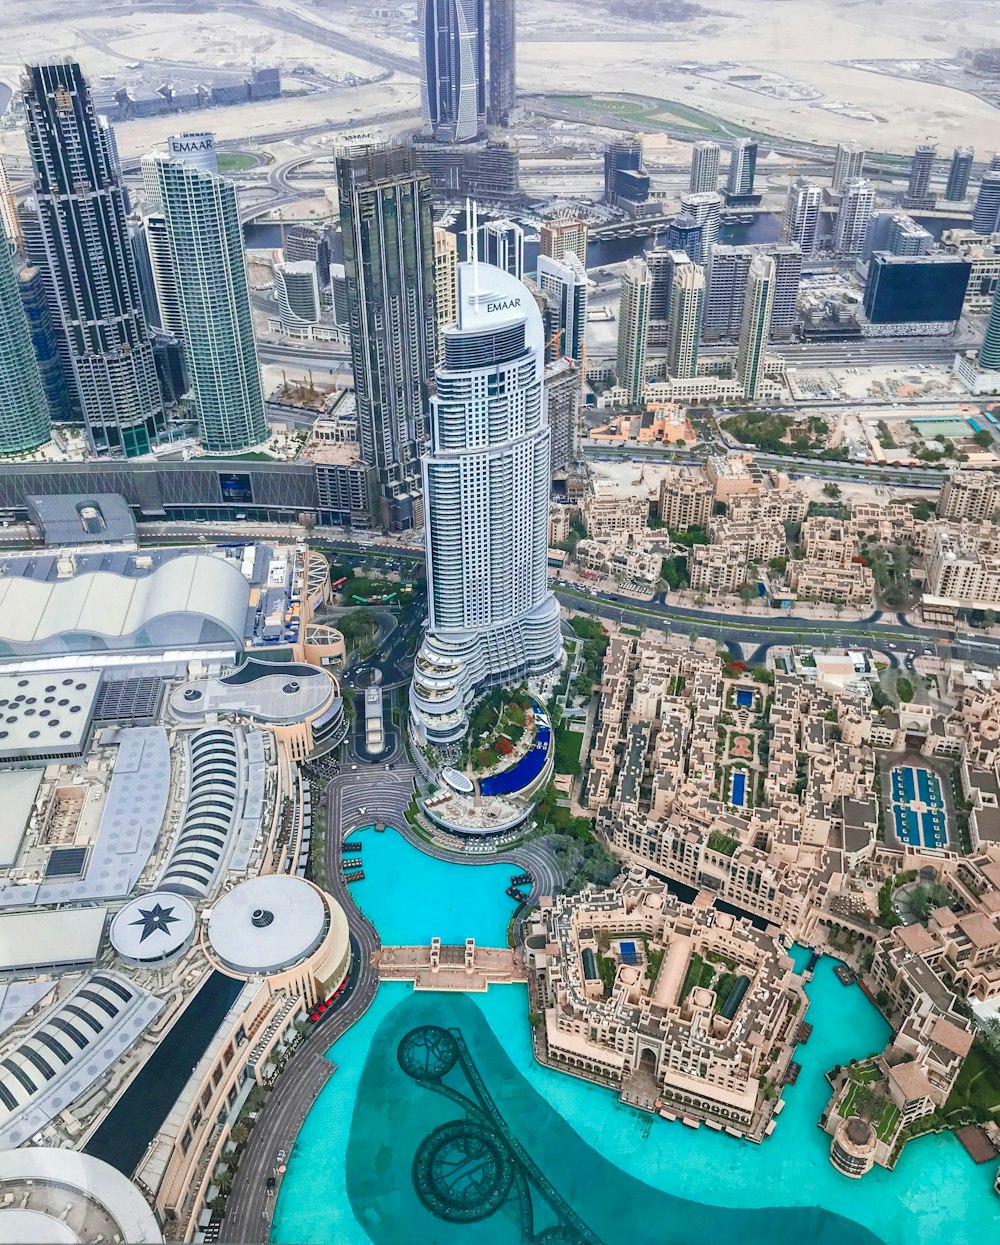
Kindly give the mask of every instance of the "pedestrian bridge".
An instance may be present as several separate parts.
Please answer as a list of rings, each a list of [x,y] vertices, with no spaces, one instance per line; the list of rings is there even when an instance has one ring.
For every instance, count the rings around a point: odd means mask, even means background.
[[[479,947],[471,937],[459,945],[444,944],[435,937],[430,943],[422,946],[381,947],[373,953],[372,962],[382,980],[412,981],[416,990],[449,990],[469,992],[485,992],[490,985],[526,982],[526,976],[522,959],[518,953],[508,948]]]

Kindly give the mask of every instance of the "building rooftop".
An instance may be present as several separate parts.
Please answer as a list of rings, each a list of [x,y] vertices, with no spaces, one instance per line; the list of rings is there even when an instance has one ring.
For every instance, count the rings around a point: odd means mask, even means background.
[[[73,494],[59,495],[26,495],[24,499],[31,520],[41,529],[45,545],[49,547],[68,547],[102,543],[113,544],[136,543],[136,526],[131,510],[123,497],[113,493],[96,495]]]
[[[55,968],[93,963],[97,958],[107,914],[105,907],[36,910],[16,913],[0,913],[0,974],[29,970],[40,973]]]
[[[69,754],[82,751],[89,732],[101,674],[95,670],[60,676],[43,673],[0,673],[0,760],[42,758],[52,754]]]
[[[240,974],[278,974],[302,962],[319,946],[326,932],[327,907],[320,892],[303,879],[277,874],[260,876],[237,885],[215,904],[208,922],[208,941],[220,962]]]

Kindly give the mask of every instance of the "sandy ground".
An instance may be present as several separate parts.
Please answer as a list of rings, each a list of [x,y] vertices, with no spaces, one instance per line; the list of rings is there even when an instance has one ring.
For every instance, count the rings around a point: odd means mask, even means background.
[[[884,0],[882,4],[838,3],[834,0],[706,0],[705,14],[679,23],[623,23],[604,9],[572,0],[537,0],[520,6],[519,81],[523,91],[630,92],[679,101],[761,130],[826,143],[854,138],[873,149],[905,152],[930,135],[946,149],[960,140],[989,153],[999,140],[999,111],[959,90],[844,67],[840,62],[859,57],[927,59],[952,57],[962,48],[1000,44],[1000,5],[976,4],[959,10],[941,0]],[[341,82],[347,74],[371,78],[381,71],[364,60],[363,48],[352,55],[323,48],[298,35],[275,30],[241,12],[121,14],[109,0],[74,0],[61,11],[43,8],[36,0],[5,0],[0,9],[0,79],[15,81],[19,64],[36,57],[78,55],[91,75],[128,74],[125,65],[132,60],[162,61],[163,70],[236,69],[277,61],[287,74],[300,63]],[[212,111],[212,123],[221,138],[416,108],[416,82],[398,73],[389,85],[345,89],[323,97]],[[262,7],[298,14],[341,33],[415,60],[416,49],[412,5],[395,21],[371,18],[371,8],[338,0],[263,0]],[[747,69],[811,84],[821,94],[815,100],[777,101],[728,79]],[[141,150],[164,132],[161,120],[124,127],[120,142],[127,154]],[[875,115],[874,121],[837,114],[841,106]],[[17,141],[4,134],[3,147],[17,151]]]

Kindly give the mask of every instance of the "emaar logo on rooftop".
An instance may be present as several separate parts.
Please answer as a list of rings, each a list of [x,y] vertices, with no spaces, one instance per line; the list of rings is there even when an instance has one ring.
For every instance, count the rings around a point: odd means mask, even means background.
[[[494,302],[489,302],[486,309],[488,313],[510,310],[521,306],[522,301],[521,298],[512,298],[510,299]]]

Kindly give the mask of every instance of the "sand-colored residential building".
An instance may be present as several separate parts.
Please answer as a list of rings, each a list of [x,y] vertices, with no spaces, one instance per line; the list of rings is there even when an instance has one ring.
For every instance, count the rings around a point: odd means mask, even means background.
[[[683,469],[669,475],[661,481],[659,497],[659,517],[664,526],[675,531],[686,531],[692,528],[706,529],[711,517],[715,494],[713,484],[699,471]]]

